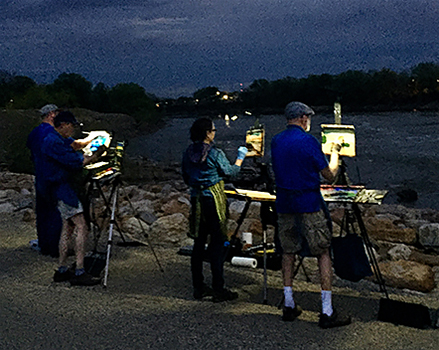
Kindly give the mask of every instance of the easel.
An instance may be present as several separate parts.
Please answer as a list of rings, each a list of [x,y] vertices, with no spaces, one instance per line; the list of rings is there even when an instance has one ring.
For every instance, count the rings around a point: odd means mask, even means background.
[[[103,281],[103,286],[107,287],[109,264],[111,253],[111,248],[113,244],[113,237],[114,227],[117,230],[123,242],[117,245],[124,246],[130,246],[149,245],[159,267],[161,272],[164,272],[152,245],[151,244],[140,220],[138,215],[134,215],[138,221],[144,236],[147,240],[147,244],[138,240],[128,242],[125,238],[119,225],[116,219],[117,205],[120,190],[123,189],[120,172],[116,172],[107,178],[99,179],[92,178],[89,184],[88,195],[91,199],[92,193],[96,190],[98,195],[103,201],[106,215],[110,215],[108,230],[108,234],[105,269]],[[94,234],[95,244],[94,251],[97,252],[97,246],[100,235],[103,230],[97,223],[93,201],[91,201],[90,210],[91,208],[91,222],[95,225],[91,225],[94,231],[97,227],[99,232]],[[111,186],[110,194],[106,196],[101,186]],[[135,214],[135,210],[131,202],[126,194],[123,195],[128,201],[133,212]]]
[[[241,250],[242,246],[237,237],[239,230],[246,216],[252,202],[261,202],[261,220],[263,231],[263,242],[262,240],[263,253],[263,304],[267,304],[267,253],[267,228],[269,220],[266,213],[262,210],[269,210],[269,208],[263,208],[263,206],[274,202],[276,197],[267,192],[244,190],[238,189],[234,191],[226,190],[225,192],[227,196],[245,201],[245,206],[237,221],[237,226],[231,238],[231,249],[229,253],[233,254],[234,251]]]

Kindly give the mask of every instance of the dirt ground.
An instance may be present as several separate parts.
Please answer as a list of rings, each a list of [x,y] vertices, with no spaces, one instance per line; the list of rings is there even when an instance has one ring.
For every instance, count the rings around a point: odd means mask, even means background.
[[[71,287],[68,282],[55,284],[52,279],[57,263],[55,259],[43,256],[30,249],[28,241],[35,238],[35,229],[31,223],[24,223],[18,213],[0,216],[0,349],[43,349],[47,350],[78,349],[315,349],[438,349],[439,329],[423,330],[377,321],[378,303],[381,296],[375,287],[360,283],[361,287],[339,283],[339,287],[334,288],[334,304],[338,310],[353,315],[352,325],[336,329],[322,330],[317,326],[319,309],[319,285],[298,280],[295,286],[295,299],[306,311],[293,323],[284,323],[277,305],[282,296],[281,271],[268,271],[268,305],[263,305],[263,270],[234,267],[226,262],[226,280],[229,287],[237,291],[240,296],[236,301],[215,304],[210,301],[195,301],[192,297],[189,257],[177,254],[178,247],[153,247],[163,268],[161,272],[150,246],[129,247],[113,246],[107,287]],[[405,293],[405,300],[423,304],[433,309],[439,309],[437,294]],[[397,294],[390,297],[401,298],[401,293]]]

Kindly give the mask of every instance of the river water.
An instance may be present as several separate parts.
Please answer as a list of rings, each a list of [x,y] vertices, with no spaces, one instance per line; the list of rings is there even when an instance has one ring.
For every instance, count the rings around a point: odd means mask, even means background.
[[[367,188],[390,190],[383,203],[397,203],[399,198],[397,192],[404,189],[411,189],[417,192],[419,200],[405,205],[414,207],[439,209],[439,156],[437,151],[439,143],[439,113],[425,112],[388,112],[390,113],[348,114],[342,116],[342,123],[354,125],[357,145],[355,158],[345,158],[348,174],[353,184],[364,184]],[[141,156],[165,163],[180,162],[182,153],[189,144],[189,129],[195,119],[191,118],[170,118],[166,127],[153,134],[132,140],[127,151],[130,156]],[[215,142],[218,146],[225,151],[230,160],[234,161],[239,146],[245,144],[245,132],[256,123],[256,117],[244,115],[227,125],[220,116],[214,120],[217,130]],[[264,115],[257,120],[264,125],[266,132],[266,144],[264,161],[269,162],[271,137],[285,128],[285,118],[281,115]],[[334,117],[330,113],[313,116],[311,133],[320,140],[321,124],[333,124]],[[247,158],[244,162],[253,162],[252,158]]]

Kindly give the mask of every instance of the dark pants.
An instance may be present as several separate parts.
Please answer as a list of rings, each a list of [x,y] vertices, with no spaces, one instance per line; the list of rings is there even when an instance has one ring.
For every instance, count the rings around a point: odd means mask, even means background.
[[[38,244],[42,254],[57,257],[59,256],[59,241],[62,229],[62,219],[57,207],[57,203],[49,198],[50,197],[38,191],[36,193],[36,221]]]
[[[195,289],[202,289],[204,280],[203,271],[203,265],[204,257],[207,257],[210,261],[212,276],[212,288],[216,291],[221,291],[224,286],[223,268],[225,251],[224,244],[224,239],[221,232],[219,220],[215,205],[214,199],[211,197],[201,197],[201,221],[200,225],[199,236],[195,239],[191,259],[191,266],[193,285]],[[205,253],[205,245],[210,234],[210,242],[207,250]]]

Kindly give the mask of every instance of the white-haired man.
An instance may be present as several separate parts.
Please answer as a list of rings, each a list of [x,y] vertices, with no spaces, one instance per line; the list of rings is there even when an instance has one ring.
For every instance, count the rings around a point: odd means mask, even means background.
[[[53,104],[47,104],[40,109],[42,119],[40,124],[32,130],[27,139],[27,146],[31,152],[31,157],[34,165],[35,181],[36,203],[36,217],[37,241],[31,241],[43,255],[49,255],[55,257],[59,255],[58,245],[62,227],[62,221],[56,202],[51,201],[45,192],[46,187],[45,182],[45,171],[46,167],[45,163],[45,159],[42,153],[42,145],[44,140],[48,134],[56,132],[54,128],[54,120],[59,110],[57,106]]]
[[[294,302],[292,287],[295,255],[300,254],[304,256],[315,256],[318,260],[321,284],[322,311],[320,315],[319,324],[320,328],[330,328],[350,324],[350,317],[344,317],[336,313],[332,306],[332,264],[329,251],[332,235],[331,221],[320,192],[320,175],[332,183],[338,170],[340,145],[334,143],[329,163],[322,151],[321,146],[317,139],[308,133],[311,126],[311,117],[315,113],[310,107],[300,102],[291,102],[286,106],[285,113],[287,121],[287,129],[274,136],[271,144],[272,162],[276,185],[276,208],[278,216],[279,235],[283,252],[282,265],[285,301],[282,320],[287,321],[292,321],[300,315],[303,310]]]

